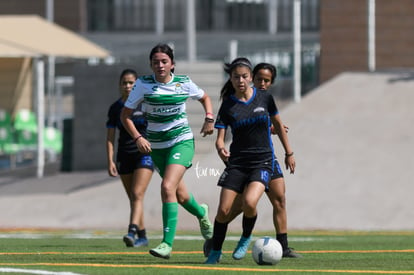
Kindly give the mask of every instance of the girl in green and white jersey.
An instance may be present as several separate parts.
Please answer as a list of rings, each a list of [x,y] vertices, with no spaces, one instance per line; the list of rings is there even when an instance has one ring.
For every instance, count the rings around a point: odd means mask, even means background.
[[[186,76],[174,75],[174,57],[172,49],[167,44],[158,44],[151,51],[149,58],[154,75],[142,76],[137,80],[124,106],[121,116],[123,124],[134,140],[141,153],[150,153],[157,169],[162,178],[161,187],[163,226],[164,235],[162,243],[155,248],[150,250],[151,254],[157,257],[168,259],[171,253],[176,230],[178,210],[178,202],[188,211],[199,219],[201,233],[205,239],[211,238],[213,229],[208,216],[208,208],[206,204],[198,204],[192,195],[188,192],[182,179],[185,172],[192,164],[194,153],[194,138],[187,119],[185,102],[189,98],[200,101],[206,114],[205,120],[200,133],[204,136],[212,134],[214,129],[213,124],[214,120],[211,101],[209,96]],[[147,139],[140,134],[129,118],[131,113],[141,101],[148,121],[147,134]]]

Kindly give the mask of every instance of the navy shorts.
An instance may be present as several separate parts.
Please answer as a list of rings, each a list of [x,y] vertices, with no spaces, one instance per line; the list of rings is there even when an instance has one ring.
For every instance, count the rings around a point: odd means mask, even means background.
[[[281,168],[277,160],[278,159],[274,159],[273,172],[271,176],[271,180],[272,180],[276,179],[281,178],[283,177],[283,173]]]
[[[270,169],[262,168],[244,168],[235,167],[231,168],[225,168],[225,169],[220,177],[218,182],[218,186],[229,189],[241,194],[249,183],[255,181],[259,181],[265,186],[265,190],[268,190],[268,185],[270,181],[272,172]]]
[[[153,171],[154,170],[154,166],[153,161],[150,155],[136,153],[134,154],[122,154],[124,155],[118,157],[117,165],[118,173],[121,174],[132,174],[136,169],[145,168],[149,169]]]

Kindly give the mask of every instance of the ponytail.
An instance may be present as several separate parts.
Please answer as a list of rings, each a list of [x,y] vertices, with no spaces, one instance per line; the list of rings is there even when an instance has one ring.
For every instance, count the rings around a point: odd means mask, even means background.
[[[229,96],[235,92],[235,90],[232,84],[230,78],[224,85],[221,90],[220,93],[220,98],[222,101],[227,99]]]

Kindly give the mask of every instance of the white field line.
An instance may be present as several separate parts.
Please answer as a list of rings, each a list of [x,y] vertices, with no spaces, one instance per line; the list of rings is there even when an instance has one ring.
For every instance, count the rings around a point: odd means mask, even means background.
[[[81,275],[81,274],[69,272],[56,272],[40,270],[25,269],[7,268],[0,268],[0,273],[17,273],[21,274],[22,273],[31,274],[50,275]]]

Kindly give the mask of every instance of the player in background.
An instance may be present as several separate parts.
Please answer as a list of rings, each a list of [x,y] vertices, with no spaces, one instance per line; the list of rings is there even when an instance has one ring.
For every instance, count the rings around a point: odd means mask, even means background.
[[[194,137],[188,122],[185,103],[188,98],[199,101],[204,109],[206,116],[200,132],[203,136],[212,134],[214,129],[214,122],[210,97],[187,76],[174,74],[175,64],[173,50],[166,44],[158,44],[151,50],[149,58],[153,75],[149,75],[138,78],[121,114],[122,121],[142,153],[150,153],[157,169],[162,179],[161,188],[163,227],[163,239],[160,245],[150,250],[150,254],[157,257],[168,259],[171,253],[176,231],[178,211],[178,203],[182,205],[186,210],[198,218],[202,235],[206,239],[211,238],[213,229],[208,216],[208,208],[206,204],[199,204],[188,191],[182,179],[186,170],[191,167],[194,154]],[[144,137],[141,132],[134,127],[129,117],[134,108],[143,101],[148,122],[148,138]]]
[[[133,139],[125,129],[122,124],[120,118],[121,111],[128,96],[137,78],[137,73],[131,69],[126,69],[120,74],[119,85],[121,97],[110,106],[108,113],[108,119],[106,123],[107,131],[106,150],[107,148],[108,174],[112,177],[120,176],[122,182],[128,197],[130,205],[130,216],[128,228],[128,232],[123,239],[127,247],[132,247],[147,246],[148,244],[144,222],[144,208],[143,204],[144,196],[153,172],[153,163],[151,157],[148,153],[140,153]],[[142,135],[146,136],[146,132],[147,122],[139,106],[132,111],[129,117],[133,123],[133,127],[137,128]],[[118,145],[115,164],[114,157],[114,145],[117,128],[119,131]]]
[[[276,239],[281,243],[283,251],[283,257],[294,258],[298,258],[302,256],[288,246],[288,238],[286,202],[286,187],[285,182],[281,168],[275,156],[275,165],[271,180],[269,184],[269,190],[266,194],[273,207],[273,222],[276,233]],[[258,63],[253,70],[253,80],[254,86],[258,89],[265,90],[267,91],[276,79],[277,73],[276,67],[268,63]],[[278,134],[274,127],[272,125],[271,130],[272,134]],[[284,124],[284,131],[287,133],[289,128]],[[285,164],[290,156],[285,154]]]
[[[288,246],[287,229],[286,194],[285,196],[286,190],[285,181],[283,175],[282,170],[275,156],[275,165],[271,180],[269,184],[269,189],[266,193],[273,208],[273,222],[276,233],[276,239],[281,243],[283,251],[283,257],[297,258],[302,256]],[[276,79],[277,73],[276,67],[268,63],[258,63],[253,70],[253,83],[256,88],[267,91]],[[235,209],[234,218],[242,211],[240,210],[236,210]],[[272,125],[271,130],[272,134],[277,134],[277,133]],[[285,164],[290,156],[286,155],[285,158]],[[289,128],[284,125],[286,134]]]

